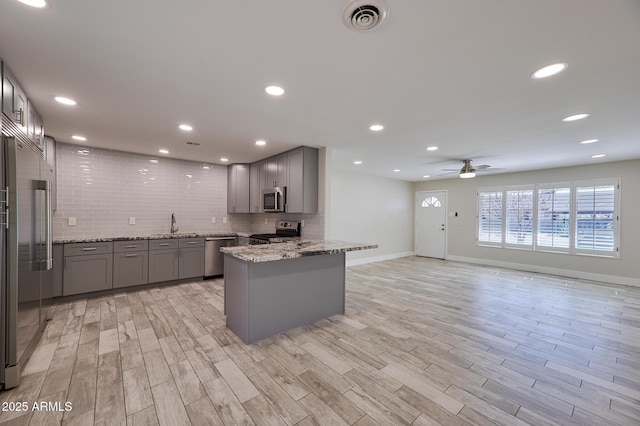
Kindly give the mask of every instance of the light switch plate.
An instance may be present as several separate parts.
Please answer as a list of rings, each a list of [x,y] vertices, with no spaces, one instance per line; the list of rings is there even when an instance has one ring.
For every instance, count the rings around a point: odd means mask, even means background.
[[[226,224],[227,222],[227,217],[223,217],[223,224]]]
[[[69,217],[68,220],[68,225],[71,226],[76,226],[76,217]]]
[[[214,217],[211,218],[211,223],[214,224],[216,224],[216,218]]]
[[[303,220],[301,220],[301,227],[304,227],[305,225],[305,221]]]
[[[268,224],[268,220],[269,219],[265,218],[264,223],[267,224]]]
[[[135,217],[129,217],[129,224],[131,225],[135,225],[136,222]]]

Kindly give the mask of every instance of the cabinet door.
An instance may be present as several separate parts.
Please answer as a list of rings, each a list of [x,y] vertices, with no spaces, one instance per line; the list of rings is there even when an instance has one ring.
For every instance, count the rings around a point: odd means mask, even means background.
[[[199,247],[197,248],[186,248],[180,249],[180,255],[179,278],[181,279],[185,278],[200,277],[204,276],[204,247]]]
[[[250,168],[248,164],[234,164],[229,166],[228,171],[228,213],[250,213]]]
[[[64,296],[103,290],[112,288],[113,257],[111,253],[101,255],[68,256],[64,258],[63,291]]]
[[[254,163],[250,165],[250,212],[255,213],[262,212],[262,194],[261,192],[264,187],[265,178],[264,173],[264,161]]]
[[[293,213],[317,213],[318,203],[318,149],[307,147],[300,147],[288,152],[288,163],[289,183],[287,187],[286,211]]]
[[[135,252],[114,253],[113,287],[117,288],[143,284],[148,283],[148,251]]]
[[[161,250],[149,251],[149,283],[177,280],[179,277],[179,249],[168,249],[166,250]]]
[[[276,156],[276,185],[274,186],[280,187],[284,187],[288,186],[289,181],[288,180],[288,158],[286,153]]]

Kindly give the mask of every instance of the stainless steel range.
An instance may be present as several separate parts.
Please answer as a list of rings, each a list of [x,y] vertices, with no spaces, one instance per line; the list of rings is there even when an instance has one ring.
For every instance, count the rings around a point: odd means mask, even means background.
[[[299,237],[300,233],[301,225],[299,221],[293,221],[277,220],[275,226],[275,233],[265,234],[254,234],[250,235],[250,245],[267,244],[274,242],[279,242],[278,239],[286,238]]]

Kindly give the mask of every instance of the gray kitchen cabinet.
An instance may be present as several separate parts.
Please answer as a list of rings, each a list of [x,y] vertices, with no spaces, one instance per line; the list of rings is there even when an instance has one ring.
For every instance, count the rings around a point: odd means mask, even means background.
[[[265,187],[266,180],[265,171],[265,161],[263,160],[251,164],[250,169],[250,213],[262,213],[262,191]]]
[[[42,119],[40,115],[33,104],[30,99],[27,99],[27,136],[40,150],[45,151],[44,128]]]
[[[285,211],[289,213],[317,213],[318,205],[318,149],[309,147],[303,146],[287,152],[288,162],[288,180]]]
[[[103,290],[112,288],[113,284],[113,242],[102,242],[100,243],[86,243],[64,244],[64,253],[63,294],[65,296]]]
[[[233,164],[228,166],[227,209],[228,213],[250,213],[250,164]]]
[[[159,240],[149,240],[149,259],[148,263],[149,269],[148,279],[149,283],[177,280],[179,277],[179,264],[178,239],[159,239]]]
[[[2,111],[11,121],[15,123],[20,130],[26,134],[27,132],[27,99],[25,94],[12,73],[9,69],[5,62],[2,62]]]
[[[204,276],[204,238],[180,238],[178,239],[171,239],[151,240],[149,243],[149,271],[148,282],[152,283]]]
[[[266,181],[265,188],[276,187],[286,187],[288,184],[288,163],[287,152],[265,159],[265,165]]]
[[[204,238],[185,238],[179,240],[179,279],[198,277],[204,277]]]
[[[53,297],[59,297],[63,295],[63,279],[64,257],[64,244],[53,244],[53,251],[52,255],[53,259]]]
[[[144,284],[148,283],[149,261],[148,240],[132,240],[130,241],[119,241],[114,243],[113,276],[113,287],[118,288]]]

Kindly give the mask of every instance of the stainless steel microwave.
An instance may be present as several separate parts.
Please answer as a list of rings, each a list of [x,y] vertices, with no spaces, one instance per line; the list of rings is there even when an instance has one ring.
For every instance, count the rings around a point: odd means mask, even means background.
[[[286,187],[275,187],[273,188],[262,189],[262,204],[264,212],[285,212],[286,192]]]

